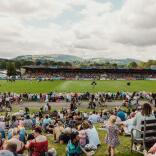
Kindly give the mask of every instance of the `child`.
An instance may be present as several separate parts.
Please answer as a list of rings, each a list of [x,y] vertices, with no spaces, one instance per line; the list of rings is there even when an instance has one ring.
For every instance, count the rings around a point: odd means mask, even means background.
[[[82,129],[82,126],[79,126],[78,130],[79,128],[79,142],[82,147],[86,147],[85,146],[87,143],[87,135],[85,131],[85,130]]]
[[[79,133],[77,132],[72,132],[70,136],[70,139],[67,146],[67,155],[65,156],[82,156],[82,151],[85,155],[90,156],[91,156],[95,153],[91,151],[92,152],[87,152],[80,146],[79,139]]]
[[[69,137],[71,137],[67,146],[67,156],[80,156],[81,154],[81,148],[79,142],[79,133],[77,132],[72,132],[71,136]]]
[[[117,126],[115,124],[117,117],[113,115],[111,116],[110,116],[107,127],[107,135],[105,139],[105,140],[108,145],[108,150],[109,156],[115,156],[115,147],[119,144],[119,140],[118,135],[119,131]]]

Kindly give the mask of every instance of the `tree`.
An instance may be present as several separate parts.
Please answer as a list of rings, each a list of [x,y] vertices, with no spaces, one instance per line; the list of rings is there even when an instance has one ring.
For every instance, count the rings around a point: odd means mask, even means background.
[[[23,60],[21,62],[23,67],[24,66],[29,65],[33,65],[36,64],[32,61],[27,61]]]
[[[147,60],[149,61],[145,63],[145,68],[150,68],[152,64],[153,65],[156,65],[156,60]]]
[[[49,66],[49,62],[50,61],[46,60],[42,63],[44,66]]]
[[[138,67],[137,63],[133,61],[134,62],[130,62],[128,65],[128,68],[133,68],[133,69]]]
[[[64,62],[58,61],[60,62],[56,62],[58,66],[64,66]]]
[[[9,76],[16,75],[16,72],[15,63],[8,62],[7,65],[7,75]]]
[[[139,61],[138,67],[141,68],[145,68],[146,64],[145,62],[141,61],[140,63]]]
[[[6,63],[7,62],[4,61],[0,62],[0,69],[6,69]]]
[[[113,69],[117,69],[118,67],[119,66],[115,63],[113,63],[112,66]]]
[[[52,66],[57,64],[53,61],[49,61],[49,65]]]
[[[15,64],[16,69],[20,69],[22,65],[21,61],[16,61]]]
[[[42,61],[37,59],[35,62],[35,63],[37,66],[42,65]]]
[[[68,67],[71,67],[73,65],[69,62],[65,62],[64,65]]]

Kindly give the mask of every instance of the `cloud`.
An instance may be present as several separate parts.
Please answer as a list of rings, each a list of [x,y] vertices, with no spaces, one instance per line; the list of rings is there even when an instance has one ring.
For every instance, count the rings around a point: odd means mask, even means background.
[[[105,57],[122,58],[131,57],[144,60],[152,58],[152,59],[156,59],[156,52],[155,54],[156,46],[156,16],[155,12],[156,8],[156,0],[125,0],[119,9],[114,9],[114,5],[110,0],[103,3],[93,0],[81,0],[77,1],[73,0],[26,0],[0,0],[0,57],[14,57],[18,55],[29,54],[39,54],[62,53],[66,53],[84,57]],[[67,15],[66,12],[73,13],[71,20]]]
[[[31,19],[40,19],[40,20],[49,18],[54,17],[56,17],[61,14],[61,13],[69,8],[67,4],[68,0],[65,2],[62,1],[64,0],[58,0],[60,1],[54,0],[13,0],[15,1],[9,0],[1,0],[0,3],[0,13],[3,14],[14,16],[18,18],[23,18],[28,20]]]
[[[122,18],[123,22],[132,27],[138,29],[147,29],[154,28],[156,27],[156,23],[154,19],[156,18],[155,9],[156,11],[156,4],[155,0],[151,0],[147,1],[145,0],[136,0],[138,1],[132,0],[126,0],[124,5],[121,11],[122,15]]]
[[[126,3],[125,4],[120,12],[119,20],[117,25],[114,30],[113,39],[114,40],[120,43],[127,45],[142,46],[140,47],[156,45],[156,21],[154,20],[156,17],[155,11],[156,9],[156,1],[152,0],[147,1],[145,0],[136,0],[138,1],[132,0],[128,0],[124,2]]]

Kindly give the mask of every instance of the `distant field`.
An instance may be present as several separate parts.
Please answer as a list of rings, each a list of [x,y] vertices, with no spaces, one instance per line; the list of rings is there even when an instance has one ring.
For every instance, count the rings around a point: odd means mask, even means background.
[[[156,92],[156,81],[150,81],[140,80],[130,81],[131,82],[131,86],[127,86],[127,82],[129,81],[126,81],[120,80],[122,81],[114,80],[106,80],[96,81],[97,84],[94,89],[91,85],[91,82],[93,81],[87,80],[72,80],[74,81],[66,80],[44,81],[41,82],[33,81],[19,80],[14,83],[15,82],[9,82],[2,80],[0,80],[0,92],[8,92],[8,91],[20,93],[28,92],[29,93],[46,93],[51,91],[60,92],[88,92],[86,91],[93,92],[106,92],[127,91],[131,91],[129,92],[137,91],[141,91]]]

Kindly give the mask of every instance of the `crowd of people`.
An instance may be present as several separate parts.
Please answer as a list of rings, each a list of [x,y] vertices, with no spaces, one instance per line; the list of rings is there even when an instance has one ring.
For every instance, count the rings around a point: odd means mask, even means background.
[[[66,144],[66,150],[64,155],[71,156],[81,156],[83,152],[83,155],[91,156],[95,154],[97,149],[103,147],[100,147],[101,143],[96,125],[96,124],[100,124],[101,126],[100,130],[106,131],[106,135],[103,139],[108,146],[108,152],[109,156],[115,156],[115,151],[116,147],[120,144],[119,137],[120,134],[125,133],[125,134],[130,133],[131,129],[134,128],[141,129],[141,121],[145,119],[156,119],[156,113],[152,108],[152,104],[146,103],[141,106],[139,106],[129,114],[121,109],[117,107],[109,109],[110,110],[105,109],[98,111],[93,110],[93,111],[89,113],[85,112],[79,112],[78,108],[71,102],[68,108],[64,108],[60,111],[51,111],[51,108],[47,104],[42,108],[38,111],[32,113],[26,106],[25,110],[19,110],[19,112],[12,112],[8,113],[6,112],[5,116],[0,116],[0,155],[15,156],[20,156],[24,155],[33,156],[57,156],[57,149],[47,147],[51,143],[53,147],[53,144]],[[148,151],[144,151],[145,156],[155,156],[156,152],[156,144],[153,144],[152,148]],[[141,151],[141,145],[135,145],[134,143],[133,148],[140,148]],[[140,137],[140,134],[135,132],[135,137]],[[54,141],[49,142],[49,137]]]
[[[66,79],[66,80],[70,79],[74,80],[72,79],[97,79],[95,78],[100,79],[100,74],[96,73],[98,74],[92,73],[86,73],[74,72],[76,73],[72,72],[73,73],[69,72],[71,73],[67,72],[63,72],[49,73],[40,72],[36,71],[37,72],[30,72],[30,71],[26,73],[23,77],[23,78],[28,79],[37,79],[42,78],[42,80],[50,80],[58,78],[59,79]]]
[[[128,72],[130,73],[116,72],[118,71],[111,73],[113,72],[96,72],[92,71],[88,72],[84,71],[65,71],[61,70],[57,71],[47,71],[33,70],[29,70],[24,74],[23,78],[28,79],[35,79],[42,78],[42,80],[49,80],[57,78],[60,79],[74,80],[81,79],[91,79],[89,80],[96,79],[101,80],[105,79],[110,80],[122,80],[120,79],[129,80],[141,80],[153,78],[156,78],[155,74],[143,73],[145,74],[138,73],[134,73]]]
[[[118,100],[123,100],[123,105],[129,107],[133,105],[138,105],[140,99],[141,100],[146,100],[150,102],[151,103],[154,101],[156,105],[156,95],[155,93],[139,92],[132,92],[134,93],[126,92],[118,92],[114,93],[110,92],[104,93],[88,93],[90,92],[82,93],[57,93],[55,92],[35,94],[31,93],[23,93],[19,94],[10,92],[6,93],[0,93],[0,108],[2,111],[3,107],[6,107],[12,109],[12,103],[20,104],[20,103],[24,101],[31,102],[58,102],[56,103],[63,102],[71,102],[71,101],[80,105],[83,101],[87,102],[89,108],[94,109],[97,107],[95,106],[105,106],[109,104],[105,102],[108,102]]]

